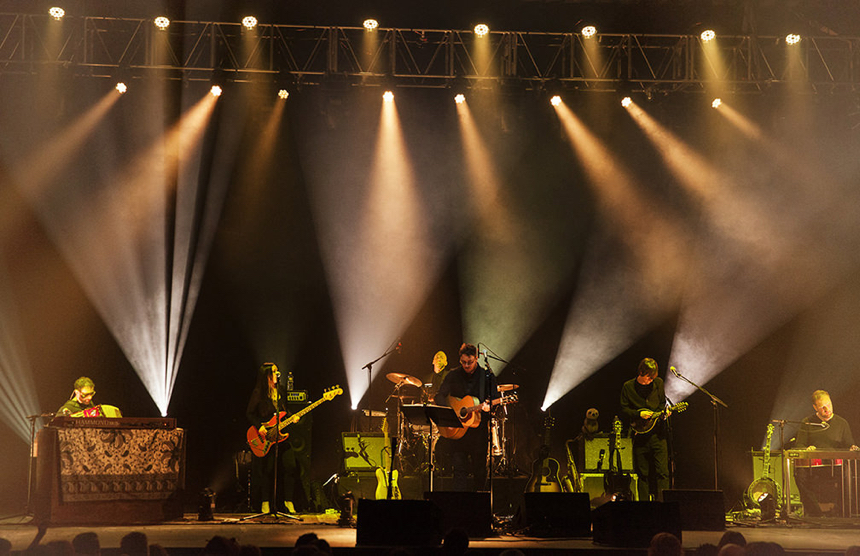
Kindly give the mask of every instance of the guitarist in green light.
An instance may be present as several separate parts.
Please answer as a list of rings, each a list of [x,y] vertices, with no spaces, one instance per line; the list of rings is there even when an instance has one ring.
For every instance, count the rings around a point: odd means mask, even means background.
[[[635,435],[633,439],[633,466],[638,478],[638,501],[659,500],[664,489],[669,489],[669,460],[665,419],[659,419],[647,432]],[[634,429],[644,421],[648,421],[661,412],[667,417],[670,413],[666,408],[666,399],[663,380],[658,375],[658,365],[653,358],[645,358],[639,363],[637,377],[624,383],[621,392],[620,402],[623,412],[630,421]]]

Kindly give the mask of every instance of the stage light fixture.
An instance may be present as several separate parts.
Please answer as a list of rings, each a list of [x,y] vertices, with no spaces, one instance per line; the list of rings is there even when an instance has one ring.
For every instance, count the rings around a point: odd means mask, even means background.
[[[65,13],[64,9],[60,7],[51,7],[49,10],[49,15],[54,19],[58,21],[64,17]]]
[[[621,104],[625,108],[629,107],[632,103],[632,101],[631,97],[627,96],[622,99]]]
[[[798,34],[791,33],[793,34],[788,34],[785,38],[785,42],[789,45],[793,45],[798,44],[801,40],[801,36]]]
[[[281,89],[280,88],[277,94],[278,98],[282,100],[286,100],[289,96],[289,92],[285,89]]]
[[[128,88],[126,84],[126,83],[120,81],[116,84],[115,89],[116,90],[121,94],[123,94],[127,92]]]
[[[490,30],[487,24],[479,24],[474,27],[474,31],[475,35],[479,37],[483,37],[487,35]]]
[[[364,19],[363,26],[367,31],[372,31],[378,28],[379,24],[377,20],[371,18],[369,18],[365,20]]]
[[[211,94],[216,97],[220,97],[222,95],[223,91],[222,87],[218,85],[213,85],[210,90],[210,94]]]
[[[383,94],[383,100],[386,102],[392,102],[394,99],[394,95],[392,91],[388,90],[386,90]]]
[[[460,93],[454,96],[454,100],[456,104],[462,104],[464,103],[466,99],[464,94]]]
[[[166,30],[169,25],[170,25],[170,21],[167,17],[163,16],[159,16],[154,19],[154,23],[156,27],[157,27],[161,30]]]
[[[719,108],[720,105],[721,107],[722,102],[720,98],[715,98],[712,102],[711,106],[714,108]]]
[[[253,16],[247,16],[242,19],[242,24],[246,29],[251,30],[257,26],[258,22],[257,18]]]
[[[716,36],[715,31],[709,29],[704,31],[703,31],[700,36],[701,40],[704,42],[709,42],[715,39]]]
[[[596,26],[591,25],[587,25],[589,26],[585,26],[581,29],[581,33],[584,38],[591,38],[595,36],[597,32]]]
[[[562,102],[562,98],[558,95],[553,95],[550,100],[551,105],[554,106],[559,106]]]

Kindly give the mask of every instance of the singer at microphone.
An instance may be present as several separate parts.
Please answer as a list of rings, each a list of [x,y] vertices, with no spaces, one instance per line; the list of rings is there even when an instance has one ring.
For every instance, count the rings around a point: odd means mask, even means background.
[[[828,392],[817,389],[812,395],[813,414],[804,419],[797,433],[794,447],[798,449],[832,451],[860,451],[854,441],[850,426],[844,418],[834,413],[832,401]],[[841,473],[832,473],[831,464],[841,466],[842,460],[805,459],[796,461],[794,473],[803,506],[804,516],[825,516],[821,504],[832,504],[830,515],[842,515],[841,500]]]

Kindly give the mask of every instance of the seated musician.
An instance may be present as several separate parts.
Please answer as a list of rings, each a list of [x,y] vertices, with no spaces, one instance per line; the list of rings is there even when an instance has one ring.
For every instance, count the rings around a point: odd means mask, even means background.
[[[462,438],[447,440],[454,479],[454,489],[462,491],[475,491],[486,490],[488,441],[488,424],[490,420],[486,412],[490,411],[488,400],[501,398],[495,376],[492,372],[478,365],[478,351],[476,345],[463,343],[459,351],[459,359],[460,365],[449,372],[442,383],[435,397],[435,403],[439,405],[452,406],[452,398],[461,399],[467,396],[474,396],[481,405],[480,422],[476,427],[469,427]],[[474,481],[470,489],[468,476],[471,472]]]
[[[93,407],[93,398],[95,394],[94,381],[88,377],[83,376],[74,381],[74,389],[71,397],[57,410],[57,415],[71,415]]]
[[[833,404],[827,391],[817,390],[811,395],[815,414],[805,418],[797,434],[794,447],[799,449],[836,451],[841,450],[860,451],[854,442],[850,427],[847,421],[833,412]],[[833,515],[841,515],[840,493],[841,485],[841,460],[823,461],[819,459],[798,460],[795,464],[795,479],[803,505],[804,515],[813,517],[824,515],[821,505],[822,502],[834,503],[829,513]]]

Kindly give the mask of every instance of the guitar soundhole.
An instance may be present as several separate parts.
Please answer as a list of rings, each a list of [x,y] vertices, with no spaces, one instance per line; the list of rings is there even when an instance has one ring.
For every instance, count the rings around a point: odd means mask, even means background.
[[[468,413],[466,410],[466,408],[461,408],[460,411],[460,418],[466,418],[468,414]]]

